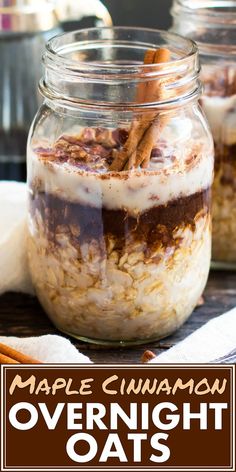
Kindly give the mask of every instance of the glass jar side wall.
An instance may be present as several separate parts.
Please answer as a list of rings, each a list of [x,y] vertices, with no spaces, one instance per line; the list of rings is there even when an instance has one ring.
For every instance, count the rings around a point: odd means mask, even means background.
[[[173,3],[172,13],[173,17],[173,25],[172,30],[180,34],[185,33],[197,42],[200,50],[200,57],[202,69],[201,74],[201,79],[204,85],[204,90],[201,103],[209,122],[214,139],[215,147],[215,176],[213,190],[213,267],[222,268],[236,268],[236,129],[236,31],[234,25],[236,21],[236,1],[220,2],[214,2],[214,8],[205,2],[205,9],[191,8],[191,2],[183,0],[178,0]]]

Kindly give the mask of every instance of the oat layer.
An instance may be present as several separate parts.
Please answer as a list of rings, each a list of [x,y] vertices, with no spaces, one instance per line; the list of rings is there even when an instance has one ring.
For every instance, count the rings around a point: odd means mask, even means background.
[[[148,252],[145,240],[129,243],[118,250],[119,243],[114,236],[107,236],[105,240],[92,239],[89,243],[80,244],[75,242],[79,232],[79,227],[59,226],[55,232],[56,238],[54,242],[48,237],[48,228],[37,210],[30,222],[29,251],[29,262],[35,288],[40,301],[54,323],[62,330],[79,337],[83,336],[91,339],[104,340],[108,342],[120,341],[131,342],[137,340],[145,342],[149,339],[158,339],[171,333],[185,321],[195,307],[207,281],[210,260],[211,232],[211,224],[208,209],[203,209],[195,215],[194,225],[182,224],[173,230],[171,243],[164,245],[160,242]]]

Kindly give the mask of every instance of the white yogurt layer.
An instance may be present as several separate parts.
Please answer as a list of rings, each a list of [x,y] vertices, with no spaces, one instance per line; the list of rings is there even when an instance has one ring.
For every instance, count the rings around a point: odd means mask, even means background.
[[[230,146],[236,143],[236,95],[229,97],[210,97],[204,96],[202,99],[202,104],[211,128],[212,132],[215,142],[224,144]]]
[[[158,163],[155,170],[152,164],[152,171],[134,171],[117,173],[97,174],[80,170],[66,163],[47,162],[35,154],[29,155],[29,173],[31,181],[37,179],[37,189],[69,201],[100,208],[104,207],[111,210],[125,209],[135,216],[155,206],[165,204],[180,197],[190,195],[208,188],[212,184],[213,176],[213,153],[199,145],[196,157],[192,159],[191,164],[186,162],[187,156],[191,156],[194,152],[191,148],[183,150],[173,163],[171,161],[163,167]]]

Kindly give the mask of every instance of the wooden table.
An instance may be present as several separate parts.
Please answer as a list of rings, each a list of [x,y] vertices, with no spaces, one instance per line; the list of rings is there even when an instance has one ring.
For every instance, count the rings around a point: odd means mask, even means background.
[[[204,296],[204,305],[197,308],[190,318],[178,332],[171,336],[163,340],[150,344],[129,349],[118,349],[102,348],[76,341],[71,339],[74,344],[79,348],[81,352],[89,356],[92,361],[99,363],[139,363],[141,356],[146,349],[150,349],[157,353],[163,352],[180,341],[211,319],[236,306],[236,272],[211,271],[208,283]],[[36,336],[47,334],[59,334],[46,316],[36,299],[29,296],[18,294],[9,293],[0,297],[0,335],[19,336],[21,337]]]

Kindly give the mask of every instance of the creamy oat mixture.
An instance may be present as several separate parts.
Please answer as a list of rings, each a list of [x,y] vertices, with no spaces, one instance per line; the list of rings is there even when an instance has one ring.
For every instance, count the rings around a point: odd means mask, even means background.
[[[173,130],[167,129],[157,147],[153,149],[149,169],[115,172],[109,172],[109,166],[112,161],[113,150],[121,147],[127,138],[126,130],[83,129],[79,133],[64,135],[51,148],[44,145],[36,146],[29,160],[30,215],[29,260],[32,277],[40,301],[55,324],[62,330],[75,336],[116,342],[155,339],[168,335],[182,324],[194,309],[207,281],[211,251],[210,190],[213,176],[213,153],[209,146],[191,139],[191,127],[186,119],[184,142],[178,141],[180,133],[176,131],[175,147],[168,145],[168,132],[172,133],[173,143]]]

